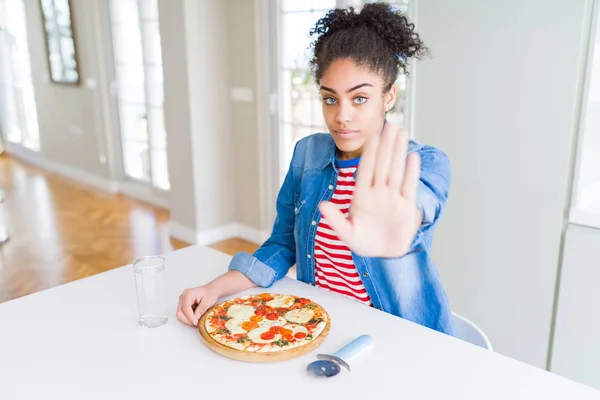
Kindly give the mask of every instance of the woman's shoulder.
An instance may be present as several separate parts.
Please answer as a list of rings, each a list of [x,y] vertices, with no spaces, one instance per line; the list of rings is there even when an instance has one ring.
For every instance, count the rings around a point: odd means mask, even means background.
[[[327,163],[332,161],[335,154],[335,143],[329,133],[314,133],[299,140],[296,144],[292,160],[292,164],[297,167],[301,167],[306,168],[323,166]]]
[[[432,145],[419,143],[413,140],[409,140],[409,153],[415,152],[419,153],[421,174],[421,180],[432,181],[434,180],[439,183],[444,183],[444,185],[448,185],[451,179],[451,167],[448,155],[440,149]]]
[[[420,143],[412,139],[409,139],[408,153],[417,152],[422,160],[425,159],[429,161],[435,161],[443,163],[449,163],[449,159],[447,154],[442,150],[432,145]]]
[[[318,147],[330,150],[335,144],[332,137],[330,133],[314,133],[304,137],[298,141],[298,148]]]

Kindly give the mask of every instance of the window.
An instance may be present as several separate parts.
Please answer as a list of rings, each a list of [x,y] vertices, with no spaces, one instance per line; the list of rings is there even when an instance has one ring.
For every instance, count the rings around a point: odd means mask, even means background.
[[[23,0],[0,0],[0,130],[4,138],[12,143],[21,145],[31,150],[38,151],[40,148],[39,129],[29,53],[26,26],[25,12]]]
[[[167,163],[166,138],[163,106],[164,102],[162,60],[158,15],[157,0],[111,0],[110,6],[116,80],[116,86],[124,171],[125,176],[131,179],[149,184],[159,189],[168,190],[170,186]]]
[[[54,82],[70,84],[79,84],[80,80],[78,69],[75,44],[71,24],[71,14],[70,5],[68,0],[41,0],[42,12],[45,36],[46,37],[50,71],[50,76]]]
[[[278,58],[279,88],[278,92],[279,104],[279,184],[285,178],[296,142],[304,137],[317,132],[328,132],[323,118],[319,94],[311,74],[309,63],[311,56],[309,47],[311,40],[309,32],[319,18],[332,8],[353,6],[357,11],[365,4],[373,1],[363,0],[314,0],[310,1],[280,0],[277,14],[280,40],[278,46]],[[405,127],[405,105],[408,79],[402,74],[396,83],[399,91],[399,98],[405,100],[398,102],[393,111],[388,114],[389,119]],[[395,5],[404,13],[410,12],[408,0],[387,1]]]
[[[600,31],[595,22],[590,41],[584,98],[582,100],[578,159],[577,164],[577,172],[574,187],[573,205],[571,213],[571,222],[587,225],[592,225],[600,227]],[[594,15],[596,21],[599,15]]]

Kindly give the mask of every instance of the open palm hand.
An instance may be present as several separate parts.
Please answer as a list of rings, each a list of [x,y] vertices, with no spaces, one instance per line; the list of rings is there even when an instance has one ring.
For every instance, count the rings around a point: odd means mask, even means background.
[[[421,214],[415,202],[420,173],[420,159],[418,154],[414,153],[407,156],[408,141],[406,133],[390,123],[387,123],[381,136],[377,135],[367,142],[359,166],[348,219],[330,202],[320,203],[320,210],[338,236],[351,250],[360,255],[371,257],[399,257],[405,255],[409,249],[421,222]]]

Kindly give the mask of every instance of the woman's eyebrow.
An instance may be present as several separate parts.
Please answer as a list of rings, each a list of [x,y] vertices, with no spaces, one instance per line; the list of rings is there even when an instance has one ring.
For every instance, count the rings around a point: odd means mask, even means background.
[[[349,93],[356,90],[366,86],[371,87],[373,87],[374,86],[368,83],[362,83],[346,91],[346,93]],[[337,93],[335,90],[325,86],[321,86],[320,89],[323,90],[331,92],[335,94]]]

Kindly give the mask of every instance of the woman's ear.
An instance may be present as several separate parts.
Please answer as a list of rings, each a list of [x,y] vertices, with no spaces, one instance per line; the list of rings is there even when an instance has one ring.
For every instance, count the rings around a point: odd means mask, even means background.
[[[385,93],[384,98],[384,108],[385,112],[387,112],[391,110],[395,104],[397,96],[397,89],[395,84],[392,84],[391,88]]]

